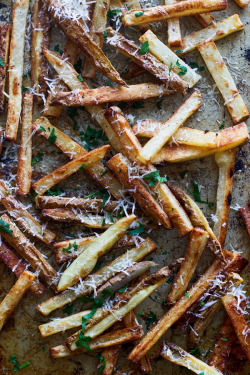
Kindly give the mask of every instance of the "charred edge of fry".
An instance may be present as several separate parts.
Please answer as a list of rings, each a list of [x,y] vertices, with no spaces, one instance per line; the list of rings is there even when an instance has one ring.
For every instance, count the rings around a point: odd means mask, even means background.
[[[1,60],[3,63],[0,67],[0,112],[1,114],[4,110],[5,102],[5,93],[4,95],[7,79],[7,73],[8,61],[9,53],[10,31],[10,25],[8,24],[1,24],[0,27],[0,38],[1,42],[0,51],[0,56]]]

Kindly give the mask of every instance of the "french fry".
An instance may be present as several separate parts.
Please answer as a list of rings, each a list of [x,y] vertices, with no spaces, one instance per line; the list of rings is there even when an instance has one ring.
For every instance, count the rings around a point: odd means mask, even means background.
[[[106,145],[94,150],[90,152],[85,155],[71,161],[47,175],[42,178],[32,185],[33,189],[35,190],[37,194],[43,194],[49,189],[64,179],[70,176],[81,168],[85,169],[85,167],[93,164],[101,160],[106,157],[110,150],[110,146]]]
[[[248,0],[234,0],[238,6],[241,6],[239,7],[243,8],[247,6],[248,6],[248,5],[250,1]]]
[[[26,28],[27,17],[29,5],[29,0],[15,0],[15,1],[12,7],[12,19],[13,21],[11,38],[10,45],[9,68],[9,93],[8,108],[5,138],[11,141],[15,141],[16,140],[19,122],[19,118],[21,113],[22,95],[23,61],[24,63],[24,48]]]
[[[200,258],[207,244],[208,238],[209,236],[207,232],[199,228],[194,228],[189,238],[184,262],[182,263],[179,271],[173,284],[170,292],[167,299],[167,303],[171,305],[175,303],[184,293],[187,289],[189,283],[193,276]]]
[[[48,79],[48,64],[47,60],[43,54],[42,48],[48,48],[49,44],[50,35],[49,34],[50,25],[50,21],[48,13],[42,1],[40,0],[34,2],[32,11],[31,30],[31,53],[30,57],[31,67],[31,74],[32,84],[35,91],[40,95],[36,95],[36,100],[40,103],[42,103],[42,95],[45,98],[47,91],[47,86],[46,79]]]
[[[34,274],[28,271],[24,271],[20,277],[2,301],[1,300],[0,307],[0,330],[2,330],[4,325],[13,313],[16,307],[30,287],[35,278]]]
[[[237,299],[233,294],[228,294],[223,297],[222,296],[222,301],[228,315],[233,325],[235,332],[240,343],[244,351],[247,356],[248,360],[250,360],[250,329],[243,315]]]
[[[128,61],[128,62],[121,70],[121,75],[123,79],[129,80],[138,76],[146,72],[145,71],[145,70],[137,65],[137,64],[132,61]]]
[[[234,175],[235,158],[236,154],[236,149],[232,149],[224,152],[215,154],[215,161],[219,168],[219,177],[217,191],[216,207],[216,211],[215,216],[216,216],[216,220],[214,224],[213,231],[220,243],[222,247],[224,247],[227,231],[228,223],[228,219],[232,197],[232,191]]]
[[[33,105],[33,95],[29,94],[24,94],[23,98],[23,102],[22,123],[21,136],[18,160],[17,177],[16,186],[17,184],[17,192],[16,190],[17,195],[26,195],[30,192],[31,178],[31,168],[32,146],[32,142],[31,138],[32,130]]]
[[[147,164],[157,155],[164,145],[174,134],[183,123],[194,113],[199,109],[202,103],[201,94],[200,90],[196,90],[182,105],[172,116],[160,129],[146,144],[140,151],[137,156],[137,157],[142,163]]]
[[[177,54],[180,56],[188,52],[190,52],[197,48],[199,45],[205,41],[211,40],[216,41],[230,35],[235,32],[243,30],[244,26],[239,17],[238,14],[235,14],[218,22],[204,29],[199,30],[190,34],[187,36],[182,38],[182,47],[180,53]]]
[[[96,287],[98,287],[102,285],[112,277],[123,270],[131,266],[131,263],[139,261],[146,256],[150,254],[156,249],[156,245],[148,238],[140,244],[139,247],[135,247],[119,257],[106,266],[105,266],[94,274],[86,278],[81,287],[75,290],[70,290],[49,299],[36,307],[44,315],[49,315],[53,311],[77,299],[77,297],[88,295],[94,291]]]
[[[136,216],[132,214],[130,216],[123,218],[119,220],[109,228],[93,242],[89,244],[88,248],[74,260],[72,264],[64,271],[60,279],[57,290],[62,291],[75,284],[82,278],[86,277],[93,269],[99,257],[104,254],[111,249],[116,242],[122,237],[127,230],[131,223],[135,220]]]
[[[213,23],[215,19],[214,18],[212,15],[213,14],[207,13],[203,13],[201,14],[196,14],[195,17],[198,22],[204,27],[208,27],[211,23]]]
[[[5,97],[6,95],[4,94],[6,86],[6,82],[7,70],[9,54],[9,50],[10,30],[10,25],[8,24],[1,24],[0,27],[0,38],[1,42],[0,59],[1,63],[0,68],[0,112],[1,114],[4,110],[5,102]]]
[[[230,354],[238,360],[240,361],[247,360],[247,357],[241,346],[239,342],[235,342],[232,347],[231,352]]]
[[[180,47],[182,43],[182,39],[180,25],[179,18],[172,18],[174,19],[169,19],[167,20],[168,30],[168,45],[171,47],[175,47],[179,46]],[[173,4],[174,3],[178,1],[174,0],[165,0],[165,5]]]
[[[182,60],[169,48],[157,38],[157,37],[150,29],[146,33],[139,38],[140,42],[143,43],[148,42],[148,47],[150,52],[160,61],[165,64],[170,71],[180,75],[183,80],[188,84],[189,88],[193,87],[202,77],[199,75]],[[183,1],[174,4],[175,5],[183,3]]]
[[[209,41],[199,45],[197,48],[205,62],[209,71],[213,78],[216,84],[224,99],[229,112],[235,124],[239,123],[245,120],[249,117],[249,113],[243,100],[241,96],[238,91],[234,81],[219,51],[213,41]]]
[[[124,5],[124,4],[125,3],[120,0],[110,0],[110,10],[118,9],[122,9],[120,10],[126,9]]]
[[[138,165],[142,168],[142,164],[138,161],[137,156],[142,147],[141,146],[138,140],[134,135],[131,128],[122,112],[116,107],[112,107],[105,112],[105,116],[115,133],[115,137],[110,133],[110,142],[112,146],[118,153],[120,148],[123,154],[128,158],[133,165]],[[186,214],[165,183],[158,183],[154,185],[149,186],[157,200],[163,208],[177,229],[180,236],[184,236],[193,229]],[[150,164],[147,168],[149,173],[157,170]]]
[[[250,204],[249,202],[248,206],[243,207],[239,209],[239,211],[243,219],[246,226],[246,228],[250,236]]]
[[[246,143],[248,139],[248,132],[247,127],[245,123],[242,123],[226,129],[218,133],[218,146],[215,148],[204,148],[194,146],[182,145],[177,145],[167,146],[163,147],[159,153],[155,157],[152,161],[154,163],[159,163],[164,161],[171,162],[182,162],[195,159],[213,155],[217,153],[232,149]]]
[[[33,125],[33,129],[43,136],[48,139],[53,130],[56,137],[56,139],[54,144],[68,156],[72,159],[78,158],[87,154],[89,152],[82,147],[71,139],[65,134],[55,127],[44,117],[40,117]],[[108,190],[117,200],[123,197],[122,186],[118,180],[114,176],[111,172],[104,167],[101,162],[99,162],[84,168],[86,169],[95,180]]]
[[[125,12],[128,9],[130,10],[132,9],[136,9],[139,13],[139,11],[141,8],[142,10],[141,5],[139,0],[126,0],[123,2],[127,5],[127,9],[126,9],[125,7]],[[143,33],[146,32],[151,27],[147,24],[139,26],[138,27],[138,28],[142,34]]]
[[[145,100],[149,98],[160,97],[168,95],[175,93],[175,91],[168,89],[168,85],[155,83],[144,83],[140,84],[132,85],[126,87],[122,86],[115,87],[105,86],[100,87],[96,89],[74,90],[70,92],[63,92],[57,93],[51,97],[51,104],[56,105],[60,104],[66,106],[93,106],[105,103],[116,101],[116,102]]]
[[[157,6],[149,9],[145,9],[144,14],[139,17],[136,17],[136,11],[131,10],[126,13],[123,17],[123,22],[125,26],[140,25],[170,19],[193,15],[197,14],[223,10],[227,8],[227,1],[223,0],[211,0],[207,1],[201,0],[193,1],[195,0],[183,0],[185,1],[175,3],[173,4]]]
[[[174,344],[169,342],[165,342],[163,350],[161,354],[163,358],[167,359],[168,360],[181,366],[183,366],[191,370],[197,374],[208,373],[206,374],[215,375],[222,375],[222,373],[189,353],[185,351],[181,348],[178,346]]]
[[[102,371],[101,374],[104,375],[112,375],[118,358],[121,347],[121,345],[118,345],[103,349],[101,355],[105,360],[105,367]]]
[[[0,249],[0,258],[13,273],[19,278],[24,271],[26,271],[26,267],[23,263],[21,259],[17,257],[15,253],[3,242],[1,242]],[[39,297],[44,293],[45,289],[44,285],[41,283],[36,279],[32,282],[30,289],[35,296]]]
[[[157,222],[161,223],[165,228],[171,228],[171,224],[169,219],[166,213],[162,209],[158,203],[154,200],[152,196],[147,189],[140,180],[139,176],[132,172],[131,167],[125,158],[121,154],[117,154],[109,160],[107,164],[111,170],[112,170],[119,180],[135,199],[140,207],[146,213]]]
[[[6,224],[9,229],[10,234],[0,229],[1,234],[11,246],[15,248],[18,253],[29,263],[34,270],[38,272],[42,279],[53,289],[56,287],[57,281],[57,273],[38,250],[18,228],[9,218],[5,213],[1,218]]]
[[[3,144],[4,138],[4,130],[1,126],[0,129],[0,154],[1,156]]]
[[[47,244],[51,244],[53,241],[56,235],[49,230],[44,228],[24,207],[20,202],[15,199],[7,188],[0,179],[0,198],[1,202],[7,210],[9,215],[15,219],[24,229],[26,231],[31,235],[36,237]]]
[[[96,44],[101,48],[102,48],[103,44],[103,36],[95,34],[97,33],[95,32],[101,30],[106,27],[107,16],[107,12],[109,8],[109,5],[110,1],[97,0],[95,4],[90,31],[89,35]],[[92,80],[95,76],[95,68],[93,64],[89,60],[85,59],[83,68],[82,73],[83,77],[92,78]]]
[[[59,0],[44,0],[44,4],[46,5],[51,16],[57,24],[72,41],[81,49],[84,54],[88,59],[95,67],[98,70],[105,75],[110,79],[118,84],[122,85],[126,84],[121,78],[119,74],[112,65],[101,49],[92,39],[87,32],[86,28],[78,21],[72,18],[69,8],[65,9],[64,5],[61,5]],[[60,13],[66,15],[63,19],[60,15]]]
[[[140,49],[134,42],[126,38],[121,34],[110,27],[105,29],[107,34],[107,38],[106,39],[107,43],[116,48],[124,55],[129,58],[134,62],[145,70],[149,72],[153,75],[158,79],[164,83],[168,83],[169,88],[185,94],[188,87],[187,83],[180,78],[176,73],[170,72],[169,74],[169,69],[153,55],[150,53],[141,54]],[[103,35],[103,30],[100,34]]]

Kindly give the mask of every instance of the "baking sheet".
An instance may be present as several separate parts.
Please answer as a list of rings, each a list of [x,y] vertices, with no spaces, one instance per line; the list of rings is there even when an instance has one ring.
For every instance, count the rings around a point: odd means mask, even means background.
[[[13,374],[13,365],[8,360],[13,355],[17,355],[20,364],[30,360],[30,365],[22,370],[22,374],[55,375],[91,375],[97,373],[97,353],[79,355],[68,359],[53,360],[49,358],[49,348],[59,344],[71,333],[59,334],[42,339],[37,326],[50,320],[43,316],[36,310],[37,300],[30,292],[20,303],[0,335],[0,373],[4,375]],[[240,92],[250,109],[250,93],[247,85],[250,81],[250,62],[243,56],[246,50],[250,48],[249,38],[250,32],[250,7],[241,10],[233,1],[229,0],[229,5],[226,11],[213,13],[217,21],[238,12],[245,26],[245,30],[234,34],[216,43],[227,64]],[[246,205],[249,199],[248,187],[249,179],[249,160],[247,156],[248,145],[238,148],[235,177],[226,248],[241,251],[249,260],[249,238],[237,208]],[[160,167],[161,175],[166,175],[184,190],[192,188],[190,181],[194,180],[202,187],[201,194],[204,200],[215,202],[218,172],[213,156],[204,159]],[[203,104],[201,109],[188,120],[185,125],[199,129],[217,131],[221,122],[227,127],[234,125],[227,110],[223,105],[223,100],[206,68],[201,72],[202,80],[195,86],[202,90]],[[151,231],[150,236],[159,246],[152,258],[161,266],[167,265],[177,258],[184,255],[187,238],[180,239],[176,230],[169,231],[162,229]],[[141,119],[152,119],[164,122],[183,102],[184,98],[177,94],[163,99],[161,111],[157,108],[156,103],[159,99],[145,100],[143,109],[135,109],[129,104],[124,111],[131,123]],[[69,160],[64,156],[58,153],[58,149],[41,137],[34,136],[34,155],[39,150],[44,152],[43,160],[35,165],[33,177],[37,179]],[[98,185],[81,171],[59,186],[66,196],[83,195],[98,189]],[[153,311],[159,319],[165,311],[161,304],[166,298],[170,286],[165,285],[135,309],[137,313],[144,310],[145,314]],[[11,170],[16,173],[18,146],[6,142],[1,159],[1,171],[2,177]],[[201,359],[206,360],[205,352],[211,348],[224,315],[222,310],[216,317],[200,345]],[[188,371],[165,360],[153,364],[153,374],[187,374]],[[78,132],[72,130],[72,122],[65,109],[61,118],[51,122],[82,145]],[[0,300],[4,297],[15,281],[15,277],[4,264],[0,264],[1,281],[0,286]],[[67,238],[68,232],[74,232],[76,236],[90,233],[81,227],[72,228],[68,226],[54,225],[50,223],[49,227],[58,233],[57,241]],[[169,329],[164,337],[186,348],[186,330]],[[228,375],[239,374],[246,375],[250,373],[250,366],[245,363],[231,360],[227,370]],[[181,18],[182,35],[202,28],[193,17]],[[118,69],[125,65],[126,59],[113,50],[105,47],[107,54]],[[53,26],[51,42],[51,50],[59,43],[61,48],[66,39],[57,27]],[[95,126],[86,112],[78,109],[77,121],[82,131],[89,125]],[[0,22],[10,21],[10,1],[0,1]],[[153,30],[163,41],[167,41],[167,29],[166,22],[153,24]],[[52,248],[45,246],[39,242],[35,242],[37,246],[48,258],[49,262],[57,268]],[[212,261],[213,257],[207,249],[197,271],[197,277]],[[186,61],[195,61],[200,66],[206,66],[197,51],[185,55]],[[135,28],[121,28],[121,32],[137,41],[140,34]],[[199,205],[211,222],[211,214],[215,213],[215,206],[211,209],[204,205]],[[244,276],[248,295],[250,290],[249,272],[245,270]],[[117,367],[120,368],[129,350],[121,352]],[[108,83],[106,79],[97,74],[95,81],[97,85]],[[129,82],[147,82],[151,77],[144,75]],[[111,251],[101,262],[110,261],[118,253]],[[50,317],[66,316],[62,309],[52,313]],[[44,301],[53,294],[47,291],[38,302]],[[26,53],[25,74],[29,71],[28,53]],[[0,122],[3,127],[7,118],[1,114]],[[187,176],[181,180],[181,174],[184,170],[188,170]],[[24,204],[31,204],[30,199],[22,199]],[[25,78],[24,85],[29,85],[29,81]],[[26,51],[30,48],[28,39]],[[75,304],[75,311],[80,307]],[[30,208],[31,212],[39,213]],[[138,314],[138,320],[143,322]],[[148,2],[143,2],[148,6]]]

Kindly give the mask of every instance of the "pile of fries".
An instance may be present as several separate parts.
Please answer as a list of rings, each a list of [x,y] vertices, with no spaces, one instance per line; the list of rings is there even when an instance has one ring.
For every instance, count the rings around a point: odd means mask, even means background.
[[[1,331],[28,289],[39,299],[49,287],[51,297],[32,306],[45,318],[54,311],[78,303],[78,311],[65,317],[59,316],[38,326],[42,338],[75,329],[64,341],[58,334],[58,345],[50,348],[50,356],[54,359],[97,352],[99,361],[97,373],[102,375],[123,374],[154,374],[154,361],[164,358],[199,375],[224,373],[229,359],[237,351],[238,358],[250,361],[250,327],[243,279],[240,275],[249,262],[240,252],[226,250],[224,246],[228,227],[237,148],[246,144],[249,137],[246,121],[249,117],[249,112],[230,72],[230,65],[223,59],[218,41],[245,28],[239,16],[235,14],[216,22],[212,13],[227,9],[227,0],[165,0],[165,4],[144,9],[138,0],[97,0],[93,3],[79,0],[14,0],[12,7],[12,24],[0,24],[0,113],[7,111],[6,129],[0,128],[0,146],[2,155],[13,141],[19,144],[18,165],[14,179],[7,169],[1,173],[0,198],[3,210],[0,220],[0,260],[19,278],[0,303],[0,329]],[[178,163],[206,157],[213,155],[219,171],[214,227],[210,225],[199,204],[209,204],[202,199],[198,184],[192,180],[194,190],[186,192],[163,176],[157,164]],[[233,123],[216,132],[200,130],[197,123],[191,128],[184,124],[191,117],[193,122],[204,101],[202,86],[204,77],[198,64],[189,66],[184,55],[194,50],[198,51],[213,79]],[[158,105],[165,95],[183,102],[172,115],[163,122],[143,118],[132,127],[122,109],[124,102],[138,106],[139,101],[154,98]],[[167,265],[156,263],[151,257],[158,247],[150,237],[152,232],[167,232],[175,228],[180,238],[187,236],[186,255]],[[63,116],[65,106],[77,130],[75,106],[89,113],[99,128],[88,128],[80,132],[81,142],[74,140],[61,130],[57,118]],[[136,307],[163,285],[165,313],[157,320],[152,312],[146,317],[146,325],[154,324],[147,333],[137,314]],[[210,356],[204,361],[195,356],[197,348],[218,311],[223,309],[226,317]],[[41,142],[55,148],[65,162],[49,173],[36,171],[34,165],[42,155],[33,151]],[[68,177],[75,178],[79,173],[100,186],[99,192],[86,192],[83,185],[77,194],[60,192]],[[163,334],[176,327],[185,327],[189,352],[172,342],[164,341]],[[125,56],[129,61],[125,69],[118,71],[106,55],[106,45]],[[194,16],[203,28],[183,37],[180,25],[185,16]],[[30,88],[24,87],[23,77],[27,64],[24,53],[28,27],[30,30]],[[66,37],[64,51],[57,45],[53,52],[50,41],[52,24]],[[153,30],[153,22],[160,23],[167,19],[168,41],[162,42]],[[201,258],[209,252],[214,259],[206,270],[196,278]],[[250,203],[239,209],[250,235]],[[117,362],[122,346],[130,349],[125,366],[119,369]],[[65,236],[66,227],[84,229],[88,235]],[[27,362],[20,366],[14,356],[9,359],[16,371],[32,364]],[[127,37],[130,25],[139,33],[134,40]],[[234,0],[242,8],[246,8],[250,0]],[[42,243],[52,251],[49,259],[43,252]],[[99,75],[104,75],[105,86],[96,85],[100,80]],[[140,75],[140,83],[127,82]],[[100,257],[107,263],[99,267]],[[167,294],[166,282],[172,286]]]

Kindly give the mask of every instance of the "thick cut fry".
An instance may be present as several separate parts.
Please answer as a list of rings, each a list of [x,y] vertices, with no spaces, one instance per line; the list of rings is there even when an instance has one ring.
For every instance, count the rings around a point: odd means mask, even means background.
[[[250,204],[248,204],[248,206],[243,207],[239,209],[239,211],[245,223],[247,230],[250,236]]]
[[[162,225],[166,228],[171,228],[171,224],[169,219],[166,213],[162,209],[159,204],[155,201],[150,193],[141,181],[138,175],[137,175],[132,171],[131,167],[125,158],[121,154],[117,154],[111,159],[107,163],[109,167],[128,191],[135,199],[142,210],[146,213],[158,223]]]
[[[9,225],[10,234],[4,231],[0,230],[1,234],[11,246],[13,246],[16,250],[31,266],[52,289],[55,289],[57,282],[57,273],[44,257],[37,249],[28,239],[9,218],[6,214],[1,216],[1,219]]]
[[[207,1],[203,0],[185,0],[183,1],[172,4],[153,7],[154,8],[145,9],[144,14],[139,17],[136,17],[136,11],[128,11],[123,17],[123,22],[125,26],[139,25],[170,19],[193,15],[197,14],[223,10],[227,8],[227,0],[211,0]]]
[[[0,198],[1,202],[4,206],[8,212],[10,216],[14,218],[24,229],[26,231],[33,236],[37,237],[39,239],[48,244],[52,243],[56,235],[49,230],[44,228],[24,207],[21,203],[16,200],[8,190],[1,179],[0,181]]]
[[[203,14],[198,14],[197,16],[197,14],[194,16],[199,23],[204,27],[208,27],[210,24],[214,22],[215,18],[213,17],[211,13],[201,13]]]
[[[64,179],[70,176],[81,168],[85,169],[85,167],[93,164],[98,162],[108,155],[110,149],[110,145],[106,145],[92,151],[81,157],[77,158],[52,172],[42,178],[38,181],[32,185],[33,189],[35,190],[37,194],[43,194],[49,189]]]
[[[222,375],[222,373],[189,353],[185,351],[181,348],[174,344],[169,342],[165,342],[163,350],[161,354],[164,358],[168,360],[181,366],[183,366],[199,375],[201,374],[218,375]]]
[[[13,21],[11,38],[10,45],[9,70],[9,93],[8,108],[5,138],[11,141],[15,141],[16,140],[19,122],[19,118],[21,113],[22,93],[23,64],[24,62],[24,48],[26,28],[27,17],[29,5],[29,0],[15,0],[12,9],[12,19]]]
[[[9,50],[10,30],[10,25],[8,24],[1,24],[0,27],[0,38],[1,42],[0,53],[0,62],[1,60],[0,69],[0,112],[1,114],[4,110],[5,100],[5,91],[7,79],[6,79],[9,54]]]
[[[172,116],[160,129],[146,144],[140,151],[137,157],[142,163],[147,164],[157,155],[164,145],[174,134],[178,129],[193,113],[199,109],[202,103],[201,94],[200,90],[196,90],[182,105]]]
[[[241,96],[238,91],[234,81],[219,51],[213,41],[209,41],[201,44],[197,47],[209,70],[218,88],[222,95],[229,112],[235,124],[236,124],[245,120],[249,117],[249,113],[243,100]]]
[[[182,60],[169,48],[157,38],[157,36],[149,29],[145,34],[140,37],[140,42],[143,43],[148,42],[148,47],[150,52],[160,61],[166,65],[169,70],[181,76],[182,79],[188,84],[189,88],[193,87],[202,77],[199,75]],[[184,1],[176,3],[176,4],[180,4]]]
[[[127,7],[125,8],[125,12],[128,8],[129,10],[133,9],[137,10],[138,13],[142,8],[139,0],[124,0],[124,3],[121,4],[123,4],[125,3]],[[138,26],[138,30],[139,29],[141,33],[145,33],[151,27],[147,24],[143,24],[145,25]],[[122,9],[122,7],[117,7],[120,8]],[[111,1],[112,3],[112,0]]]
[[[26,271],[26,267],[23,263],[21,259],[17,257],[15,253],[8,247],[4,244],[6,243],[1,242],[0,249],[0,258],[15,275],[19,278],[24,271]],[[32,282],[30,289],[35,296],[39,297],[44,293],[45,289],[44,285],[41,283],[36,279]]]
[[[143,84],[131,85],[126,87],[122,86],[115,87],[105,86],[100,87],[96,89],[74,90],[71,92],[63,92],[57,93],[51,97],[51,104],[55,105],[59,104],[67,106],[93,106],[105,103],[114,102],[133,101],[144,100],[149,98],[166,96],[175,93],[175,91],[168,89],[168,85],[155,83],[141,83]]]
[[[174,19],[170,19],[167,21],[168,27],[168,45],[171,47],[180,47],[182,43],[182,39],[180,25],[179,18],[172,18]],[[173,4],[177,2],[176,0],[165,0],[165,5]]]
[[[133,165],[138,165],[142,168],[142,164],[138,161],[137,156],[142,147],[141,146],[138,140],[133,133],[131,128],[122,112],[116,107],[112,107],[107,111],[105,112],[105,116],[115,133],[116,137],[114,137],[110,133],[110,142],[113,148],[118,152],[120,147],[122,153],[128,158]],[[178,232],[181,237],[185,235],[192,230],[192,226],[186,214],[165,183],[158,183],[149,187],[154,194],[155,198],[163,208],[177,229]],[[149,173],[156,171],[156,169],[150,164],[147,168]],[[144,165],[144,173],[146,167]]]
[[[249,361],[250,361],[250,328],[245,319],[242,313],[237,297],[232,294],[227,294],[226,296],[222,297],[222,301],[228,315],[233,325],[235,332],[240,343]]]
[[[182,39],[182,47],[178,55],[182,55],[193,50],[198,47],[198,45],[206,41],[212,40],[216,41],[221,39],[237,31],[243,30],[244,26],[239,17],[238,14],[235,14],[214,24],[204,29],[199,30],[190,34]]]
[[[184,293],[187,289],[189,283],[193,276],[200,258],[207,244],[208,238],[209,236],[207,232],[199,228],[194,228],[191,234],[187,245],[187,249],[184,262],[182,262],[180,269],[177,275],[167,299],[168,304],[174,304]]]
[[[170,72],[166,65],[159,61],[155,56],[150,53],[140,54],[140,48],[135,43],[130,40],[126,38],[121,34],[110,27],[105,29],[107,33],[107,43],[116,48],[124,55],[129,58],[139,66],[145,70],[149,72],[162,82],[167,83],[169,88],[185,94],[188,86],[176,73]]]
[[[0,304],[0,332],[6,322],[10,317],[14,311],[16,307],[29,288],[30,288],[35,278],[34,274],[28,271],[24,271],[20,277],[16,282],[9,292],[5,297]]]
[[[33,95],[29,94],[25,94],[23,98],[22,126],[21,132],[21,136],[19,152],[18,160],[17,177],[17,189],[16,193],[19,195],[26,195],[30,192],[31,178],[31,168],[32,146],[32,142],[31,138],[32,130],[33,105]]]
[[[106,348],[102,351],[101,355],[105,360],[105,367],[102,371],[101,374],[104,375],[112,375],[118,358],[121,347],[121,345],[117,345],[107,348]]]
[[[99,35],[96,34],[96,32],[105,28],[107,19],[107,12],[109,8],[109,3],[110,1],[97,0],[95,3],[91,26],[89,35],[96,44],[101,48],[102,48],[103,44],[103,37]],[[92,78],[92,80],[95,76],[95,68],[93,64],[93,63],[86,59],[85,59],[83,68],[82,73],[83,77]]]
[[[84,54],[88,59],[96,68],[98,70],[105,75],[110,79],[120,85],[124,85],[125,83],[121,78],[119,74],[112,65],[101,49],[93,40],[89,35],[85,27],[77,20],[73,19],[69,8],[65,9],[65,7],[61,5],[59,0],[44,0],[44,4],[45,3],[51,16],[57,24],[74,43],[81,49]],[[63,14],[63,19],[59,14]]]
[[[248,5],[250,1],[250,0],[234,0],[238,6],[240,6],[242,8],[247,7],[245,6],[249,6]]]
[[[39,103],[42,103],[42,97],[45,98],[47,91],[47,84],[46,80],[48,79],[48,62],[45,56],[43,55],[42,48],[48,48],[50,35],[49,34],[50,25],[50,21],[48,13],[45,6],[41,0],[34,1],[32,12],[31,29],[31,53],[30,57],[31,67],[31,74],[32,84],[35,92],[40,94],[35,97]]]
[[[94,274],[86,278],[82,285],[77,289],[67,291],[52,298],[48,300],[37,306],[37,308],[43,315],[47,315],[51,312],[77,299],[77,297],[88,295],[94,291],[96,287],[98,287],[102,285],[112,277],[131,266],[135,262],[139,261],[146,256],[150,254],[156,249],[156,246],[148,237],[141,245],[130,250],[129,251],[98,271]]]
[[[219,168],[219,177],[217,190],[216,209],[216,214],[215,212],[216,220],[213,229],[214,233],[218,239],[223,248],[226,238],[228,223],[228,219],[232,197],[232,191],[234,175],[235,158],[236,154],[236,149],[232,149],[224,152],[215,154],[215,161]]]
[[[136,216],[131,214],[130,216],[123,218],[119,220],[103,233],[101,236],[97,237],[95,241],[89,244],[88,248],[81,254],[78,257],[63,273],[60,279],[57,290],[62,291],[75,284],[82,278],[86,277],[93,269],[99,257],[104,254],[111,249],[116,242],[122,237],[127,230],[131,223],[135,220]]]

